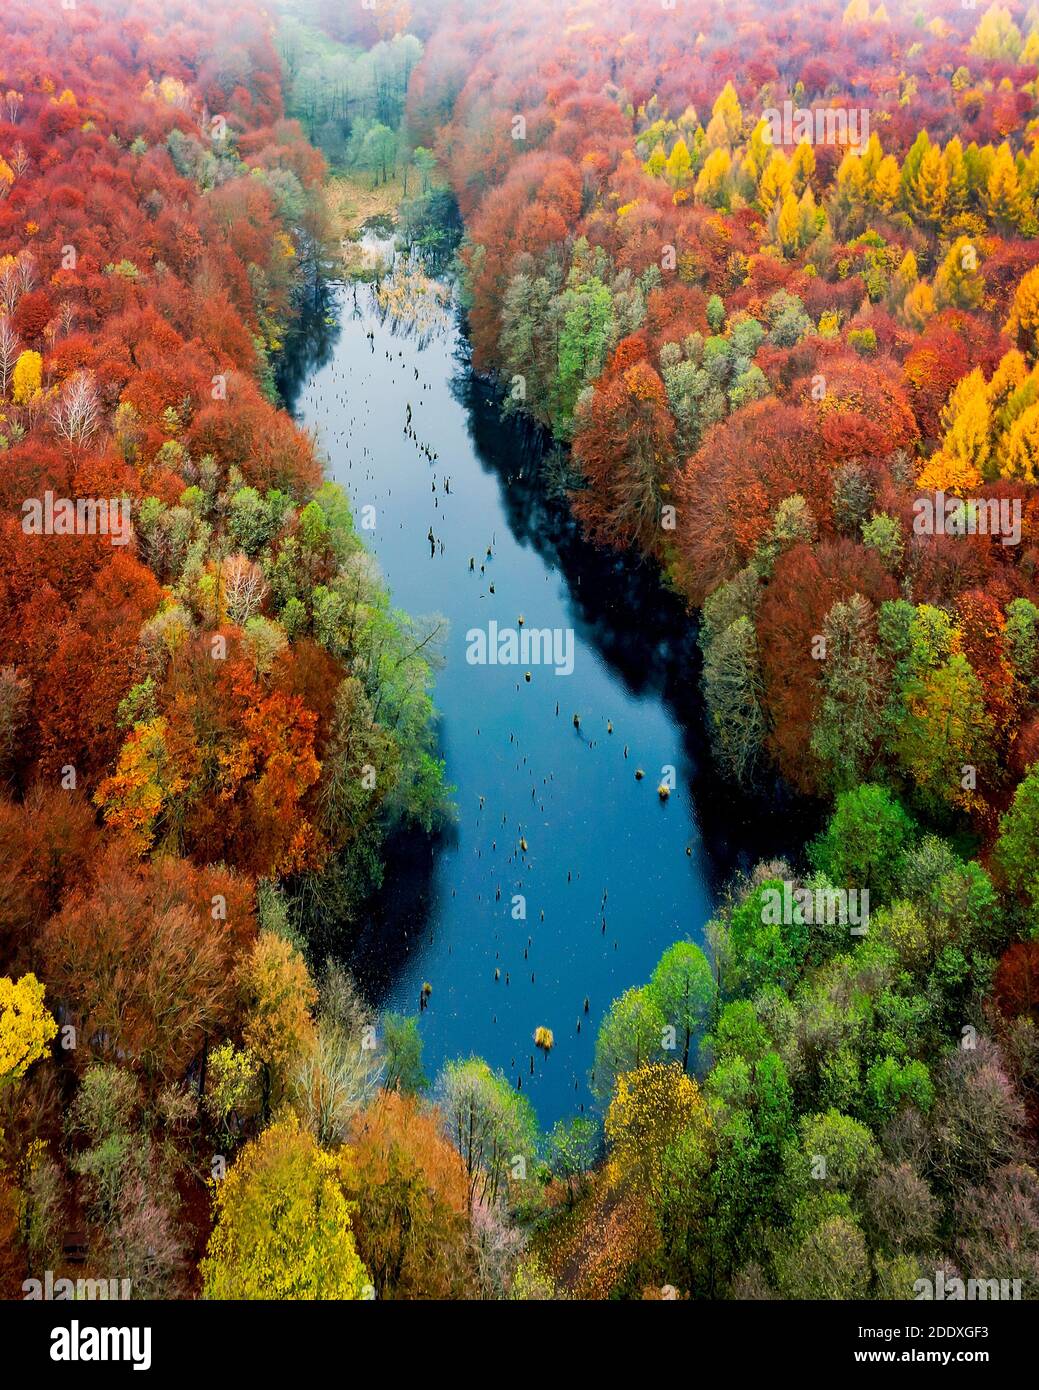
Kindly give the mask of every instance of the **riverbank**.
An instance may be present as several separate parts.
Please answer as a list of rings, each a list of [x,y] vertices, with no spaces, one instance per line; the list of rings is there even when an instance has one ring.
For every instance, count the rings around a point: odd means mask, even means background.
[[[401,202],[405,195],[404,182],[398,173],[373,187],[371,174],[359,172],[345,172],[331,175],[325,185],[325,196],[331,222],[334,244],[337,248],[337,268],[343,277],[349,279],[371,279],[381,268],[385,261],[361,242],[366,229],[373,227],[387,234],[395,227]]]

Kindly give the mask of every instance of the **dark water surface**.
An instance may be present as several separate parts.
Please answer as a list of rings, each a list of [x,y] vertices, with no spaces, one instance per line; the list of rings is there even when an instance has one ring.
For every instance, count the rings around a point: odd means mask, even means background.
[[[596,551],[580,539],[565,508],[545,493],[539,436],[519,423],[503,422],[495,395],[469,370],[467,343],[453,308],[425,313],[420,330],[380,314],[369,286],[338,286],[329,317],[316,314],[281,383],[298,419],[316,433],[334,478],[348,490],[359,530],[365,505],[376,507],[376,529],[361,531],[386,577],[395,605],[416,614],[440,613],[449,623],[435,694],[448,781],[456,787],[457,824],[439,838],[403,837],[390,848],[386,887],[351,961],[368,994],[383,1006],[416,1013],[423,981],[433,987],[421,1024],[429,1075],[449,1057],[477,1053],[523,1087],[544,1126],[591,1103],[587,1083],[598,1023],[614,997],[647,979],[663,950],[680,937],[700,941],[717,896],[734,869],[799,843],[790,808],[747,804],[718,780],[704,745],[694,625],[647,566]],[[518,630],[521,615],[526,628],[573,630],[574,670],[560,676],[548,665],[470,665],[465,634],[490,622]],[[533,1031],[542,1024],[554,1031],[555,1049],[545,1057],[534,1048]],[[663,803],[656,788],[671,767],[676,788]],[[514,918],[516,895],[525,899],[526,920]],[[409,403],[417,441],[404,434]]]

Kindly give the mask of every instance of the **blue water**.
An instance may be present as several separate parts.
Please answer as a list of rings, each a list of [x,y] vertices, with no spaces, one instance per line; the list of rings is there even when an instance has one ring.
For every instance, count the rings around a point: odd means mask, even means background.
[[[543,1126],[592,1104],[587,1085],[598,1023],[614,997],[647,979],[663,950],[680,937],[698,941],[729,873],[790,841],[789,822],[779,810],[746,805],[716,781],[699,727],[695,632],[679,604],[659,586],[653,569],[595,551],[579,538],[563,504],[547,499],[537,436],[501,416],[496,400],[468,369],[465,336],[454,313],[445,314],[441,331],[421,336],[380,320],[369,286],[334,290],[337,328],[324,327],[322,344],[292,405],[327,454],[331,475],[349,491],[359,529],[364,506],[375,507],[375,529],[362,531],[398,606],[416,615],[438,613],[449,623],[435,690],[441,751],[456,794],[457,824],[432,842],[416,836],[391,848],[385,889],[355,953],[354,966],[368,991],[385,1007],[415,1014],[424,981],[433,988],[420,1022],[427,1073],[434,1075],[445,1059],[476,1052],[505,1073],[532,1101]],[[466,633],[491,621],[518,630],[521,615],[527,628],[573,630],[574,672],[558,676],[551,666],[469,665]],[[550,1027],[556,1044],[546,1057],[532,1043],[535,1028]],[[656,790],[671,767],[676,785],[665,803]],[[514,919],[516,894],[525,900],[526,920]],[[409,402],[416,441],[404,434]]]

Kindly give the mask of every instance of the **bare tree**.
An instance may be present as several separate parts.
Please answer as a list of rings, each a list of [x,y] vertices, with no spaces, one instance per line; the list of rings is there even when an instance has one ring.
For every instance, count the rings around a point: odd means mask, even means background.
[[[236,626],[242,626],[259,611],[267,592],[267,586],[261,569],[240,552],[229,557],[223,563],[223,578],[225,607],[229,618]]]
[[[15,268],[18,280],[20,294],[24,295],[30,292],[35,286],[37,273],[37,266],[35,258],[30,252],[22,251],[17,256],[15,262]]]
[[[12,314],[20,295],[18,270],[13,260],[4,265],[0,266],[0,312],[6,315]]]
[[[51,410],[51,421],[57,434],[71,444],[84,444],[100,425],[101,408],[92,373],[85,371],[76,371],[65,381]]]
[[[10,164],[17,177],[22,178],[31,166],[31,159],[28,152],[22,142],[18,141],[13,149],[10,160]]]
[[[17,334],[9,317],[5,314],[0,314],[0,399],[6,397],[19,352],[20,345]]]

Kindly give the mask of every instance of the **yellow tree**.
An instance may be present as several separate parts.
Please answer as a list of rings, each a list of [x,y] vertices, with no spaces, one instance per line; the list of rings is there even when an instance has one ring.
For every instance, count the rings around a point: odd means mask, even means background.
[[[30,1066],[44,1054],[48,1044],[57,1033],[57,1025],[43,1004],[45,989],[33,974],[27,974],[16,982],[8,977],[0,977],[0,1085],[23,1077]]]
[[[789,163],[781,150],[775,150],[763,172],[758,191],[759,204],[767,216],[778,203],[779,207],[791,191],[792,183],[792,171]]]
[[[971,238],[961,235],[952,245],[937,272],[934,285],[936,302],[939,308],[953,307],[963,309],[974,309],[980,307],[984,298],[985,285],[980,271],[977,247]]]
[[[914,212],[922,219],[936,227],[940,225],[946,210],[949,193],[948,171],[939,146],[930,145],[924,154],[918,171],[911,187],[911,199]]]
[[[794,190],[800,197],[809,186],[816,170],[816,158],[812,146],[803,140],[796,146],[790,162],[792,179]]]
[[[773,147],[769,133],[769,123],[763,119],[758,121],[753,130],[747,148],[747,157],[753,162],[758,174],[765,168],[773,151]]]
[[[720,206],[725,202],[727,181],[731,167],[731,161],[728,151],[722,147],[712,151],[707,157],[700,171],[695,187],[695,194],[698,199],[713,206]]]
[[[643,166],[644,171],[651,176],[659,177],[664,174],[667,162],[667,156],[663,144],[658,142]]]
[[[923,489],[941,489],[961,495],[978,487],[982,481],[991,451],[991,415],[987,388],[981,368],[976,368],[956,385],[943,412],[943,420],[946,430],[942,445],[920,474],[918,481]]]
[[[1014,347],[1002,357],[989,383],[988,390],[988,397],[993,416],[997,415],[1013,395],[1025,382],[1029,375],[1029,369],[1024,355]]]
[[[885,216],[892,211],[899,199],[901,182],[900,171],[897,159],[892,155],[887,155],[879,162],[871,191],[872,200]]]
[[[863,173],[867,184],[871,184],[875,178],[878,169],[883,158],[883,149],[878,135],[874,130],[870,135],[865,148],[861,153]]]
[[[687,146],[683,138],[679,137],[666,161],[666,175],[669,182],[675,190],[684,186],[688,180],[692,169],[692,160]]]
[[[1019,282],[1004,331],[1016,337],[1019,347],[1034,357],[1039,339],[1039,265],[1028,271]]]
[[[946,146],[942,158],[947,180],[949,209],[954,214],[962,211],[966,207],[968,188],[967,174],[962,144],[955,136]]]
[[[901,306],[902,316],[907,324],[921,331],[928,321],[936,312],[935,296],[932,288],[927,281],[919,281],[906,293]]]
[[[743,115],[737,94],[731,82],[727,81],[712,108],[712,116],[706,131],[706,141],[708,148],[712,149],[724,146],[732,147],[739,141],[743,122]]]
[[[611,1152],[611,1175],[615,1181],[655,1181],[667,1145],[691,1129],[696,1129],[706,1136],[710,1129],[710,1119],[699,1087],[678,1062],[648,1063],[620,1076],[605,1121],[606,1138]]]
[[[237,985],[245,1013],[243,1044],[263,1063],[265,1108],[284,1080],[289,1067],[302,1053],[316,1046],[316,1032],[311,1013],[317,999],[317,993],[303,958],[288,941],[272,932],[262,932],[254,943],[251,951],[238,968]]]
[[[986,192],[986,205],[990,216],[995,222],[1014,227],[1019,226],[1024,210],[1024,201],[1016,165],[1008,144],[1004,142],[996,152],[988,178]]]
[[[843,14],[843,23],[848,26],[867,23],[869,19],[869,0],[849,0]]]
[[[909,249],[897,268],[890,287],[890,300],[893,307],[901,306],[910,290],[916,286],[919,279],[917,262],[913,250]]]
[[[1039,482],[1039,402],[1027,408],[1013,423],[1000,445],[1000,473],[1002,477],[1032,483]]]
[[[986,59],[1016,59],[1022,47],[1021,34],[1012,19],[1009,9],[1001,5],[995,0],[980,20],[969,45],[969,52]]]
[[[168,752],[166,740],[166,719],[158,715],[154,720],[139,723],[127,737],[121,749],[115,773],[103,779],[94,795],[94,803],[102,808],[106,824],[125,835],[128,847],[141,856],[151,850],[162,815],[188,784],[188,779],[177,770]]]
[[[843,158],[837,170],[836,183],[836,196],[838,207],[845,216],[857,215],[862,211],[868,190],[864,166],[861,156],[849,151]]]
[[[356,1300],[367,1296],[369,1276],[356,1250],[351,1224],[351,1208],[345,1192],[347,1153],[324,1153],[294,1115],[271,1126],[244,1148],[225,1178],[216,1185],[213,1228],[202,1264],[203,1298],[221,1300]]]
[[[26,350],[20,354],[14,368],[12,380],[14,403],[19,404],[28,404],[40,391],[42,379],[42,356],[33,350]]]
[[[800,248],[800,224],[798,200],[792,192],[787,192],[783,200],[776,219],[776,241],[785,255],[794,256]]]

